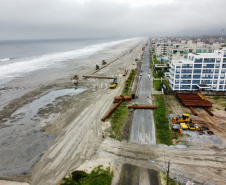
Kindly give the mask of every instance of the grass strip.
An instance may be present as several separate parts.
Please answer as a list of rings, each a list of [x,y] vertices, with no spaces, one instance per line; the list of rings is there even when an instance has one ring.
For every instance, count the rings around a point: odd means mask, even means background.
[[[164,98],[162,95],[153,95],[154,98],[155,96],[155,100],[158,107],[158,109],[155,109],[154,112],[154,117],[156,128],[156,137],[157,143],[169,145],[172,145],[172,134],[170,129],[169,128],[168,120],[166,114],[166,108]]]
[[[61,182],[61,185],[104,185],[111,185],[111,182],[113,177],[113,173],[110,169],[110,167],[107,167],[105,170],[101,164],[100,166],[98,166],[91,171],[91,173],[87,173],[84,171],[75,171],[70,174],[69,177],[67,177],[63,178],[63,182]]]
[[[127,80],[126,79],[125,85],[123,90],[122,95],[125,96],[131,95],[131,91],[134,79],[136,74],[136,70],[132,69],[130,74]]]
[[[128,116],[129,110],[127,106],[127,102],[122,102],[120,105],[112,114],[108,119],[111,121],[111,128],[112,128],[111,132],[110,137],[116,139],[120,141],[123,139],[123,130]],[[125,83],[124,90],[123,88],[122,96],[127,96],[131,95],[131,91],[133,83],[136,73],[137,70],[135,70],[133,69],[130,74],[128,78]]]
[[[111,124],[112,130],[110,136],[111,137],[120,141],[122,140],[123,136],[123,130],[125,122],[126,122],[129,111],[128,107],[124,105],[128,105],[127,104],[126,102],[122,102],[120,105],[109,118],[111,120]]]
[[[160,91],[161,91],[161,87],[162,89],[161,84],[162,84],[161,80],[154,80],[154,86],[155,90]]]

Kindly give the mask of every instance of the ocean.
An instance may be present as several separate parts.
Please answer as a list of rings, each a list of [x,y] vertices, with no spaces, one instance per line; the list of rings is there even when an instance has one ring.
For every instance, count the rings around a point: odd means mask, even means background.
[[[0,85],[16,77],[21,76],[25,73],[28,73],[37,70],[52,67],[54,67],[63,62],[73,59],[84,58],[110,48],[124,42],[128,41],[129,39],[124,40],[106,39],[62,39],[60,40],[30,40],[6,41],[0,41]]]

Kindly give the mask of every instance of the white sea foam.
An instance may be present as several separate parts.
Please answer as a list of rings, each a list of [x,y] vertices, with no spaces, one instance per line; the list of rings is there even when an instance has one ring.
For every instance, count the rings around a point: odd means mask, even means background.
[[[4,59],[0,59],[0,62],[3,62],[10,61],[10,58],[2,58]]]
[[[86,57],[90,55],[106,49],[128,41],[132,39],[125,39],[127,40],[123,40],[106,43],[98,44],[89,46],[82,49],[72,51],[56,53],[52,54],[45,55],[38,57],[30,59],[25,59],[18,61],[10,61],[9,63],[0,65],[0,80],[3,79],[9,78],[16,77],[24,73],[31,72],[40,69],[46,68],[52,65],[56,65],[56,63],[75,58],[84,57]]]

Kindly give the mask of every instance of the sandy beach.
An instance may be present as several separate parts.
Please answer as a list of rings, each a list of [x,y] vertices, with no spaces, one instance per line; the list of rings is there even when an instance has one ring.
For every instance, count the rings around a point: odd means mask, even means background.
[[[63,177],[77,168],[87,160],[91,158],[102,141],[101,132],[108,127],[100,121],[102,116],[113,106],[112,101],[114,96],[120,95],[126,79],[123,75],[126,68],[130,71],[133,67],[133,63],[136,58],[140,58],[142,53],[142,47],[146,44],[146,39],[138,38],[118,45],[112,48],[78,61],[70,61],[71,67],[62,66],[53,70],[48,70],[36,71],[30,75],[25,76],[12,81],[8,87],[4,87],[6,93],[2,93],[0,97],[4,99],[0,113],[1,123],[1,130],[5,131],[0,137],[4,139],[1,144],[4,148],[6,152],[10,152],[12,155],[8,156],[3,153],[4,157],[1,162],[1,166],[6,165],[0,171],[1,179],[24,181],[31,182],[31,184],[58,184]],[[65,91],[65,96],[61,96],[57,98],[43,107],[35,107],[38,111],[37,114],[25,123],[13,124],[13,120],[17,122],[24,119],[22,114],[12,117],[13,113],[21,109],[25,106],[45,96],[54,96],[47,93],[54,92],[64,89],[69,89],[74,88],[69,80],[72,75],[76,73],[81,77],[83,75],[89,75],[95,71],[95,64],[101,65],[103,58],[108,62],[115,61],[95,74],[95,75],[100,76],[118,77],[118,87],[114,90],[107,88],[111,80],[107,79],[86,79],[80,78],[78,85],[78,89],[85,88],[83,92],[76,94]],[[11,138],[11,143],[6,141]],[[9,119],[11,124],[7,124]]]

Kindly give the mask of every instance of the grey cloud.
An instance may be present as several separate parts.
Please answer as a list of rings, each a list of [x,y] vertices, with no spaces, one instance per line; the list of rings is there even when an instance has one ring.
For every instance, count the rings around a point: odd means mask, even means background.
[[[226,5],[226,0],[217,0],[213,1],[209,0],[177,0],[172,3],[152,4],[136,7],[131,6],[126,3],[119,3],[116,1],[92,0],[81,3],[71,0],[0,0],[0,39],[52,38],[89,37],[98,37],[115,35],[130,36],[134,36],[146,34],[174,34],[186,29],[193,30],[208,30],[219,29],[219,34],[221,28],[225,27],[226,21],[224,18],[224,8]]]

